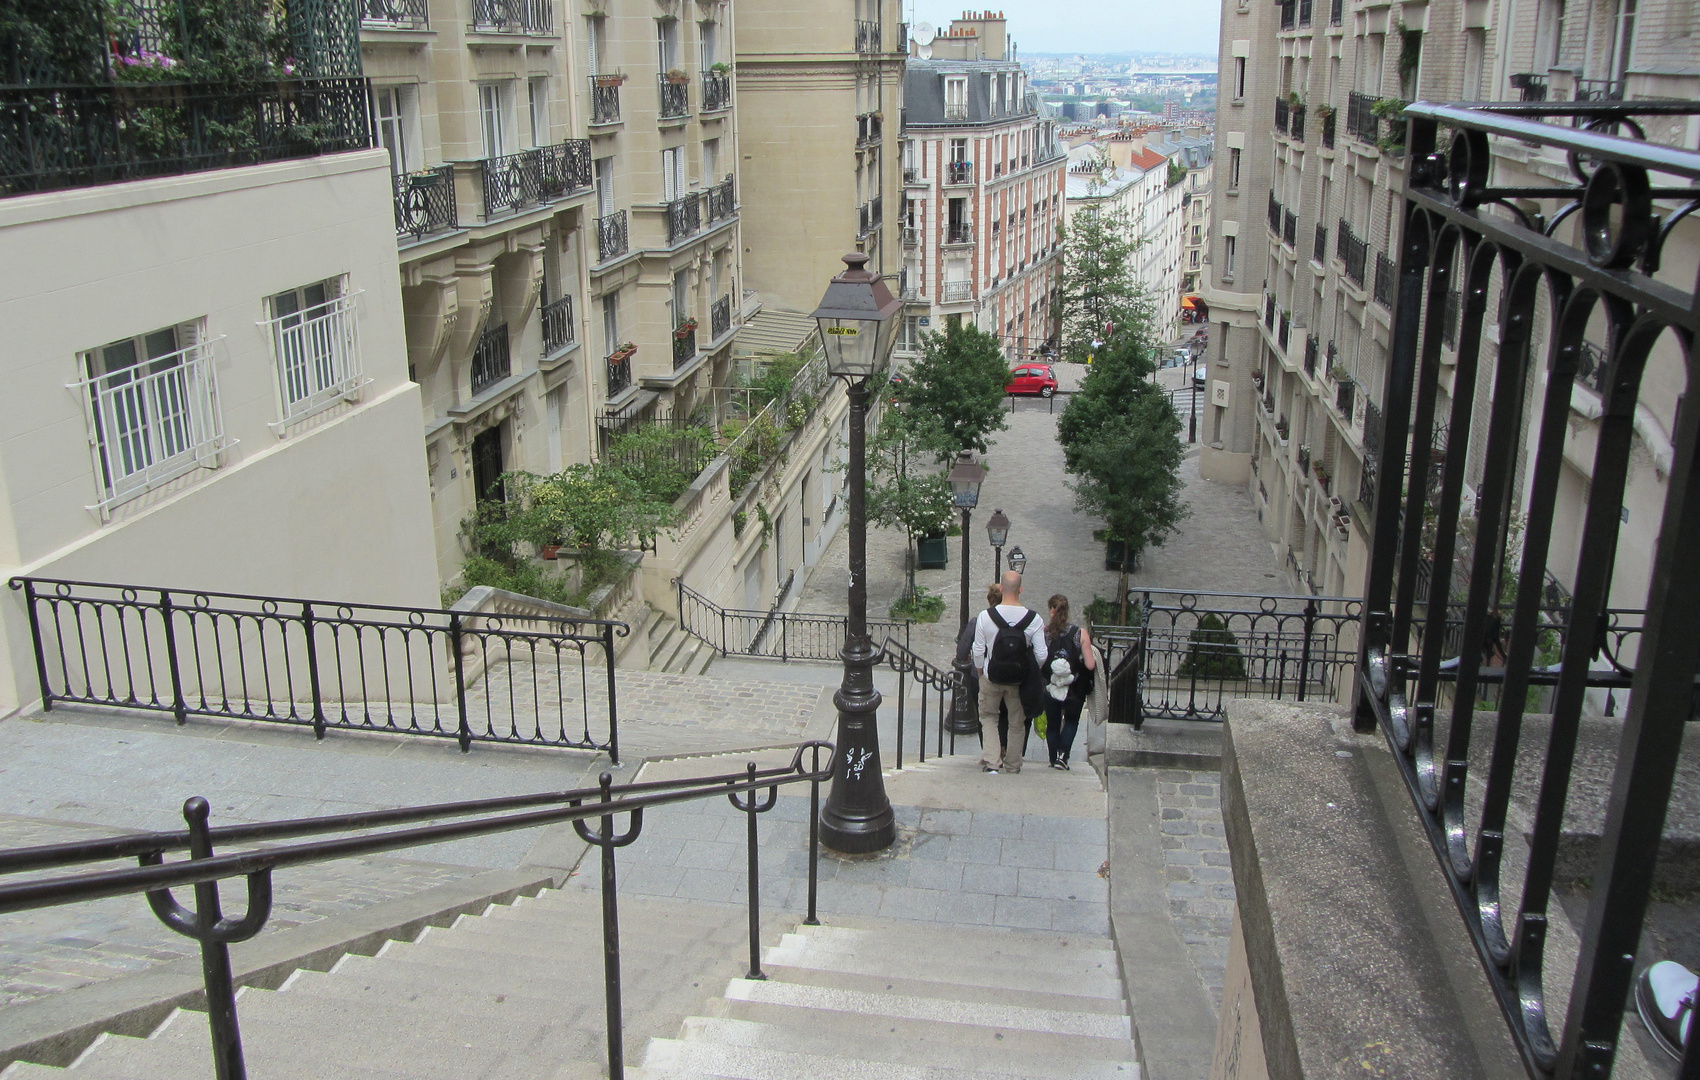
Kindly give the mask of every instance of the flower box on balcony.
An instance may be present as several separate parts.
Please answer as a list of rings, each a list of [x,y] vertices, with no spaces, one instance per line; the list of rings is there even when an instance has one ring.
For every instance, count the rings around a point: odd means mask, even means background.
[[[635,354],[637,347],[630,342],[623,344],[610,355],[608,359],[616,363],[629,358]]]
[[[599,74],[594,77],[594,85],[598,87],[620,87],[626,80],[626,76],[622,74]]]
[[[689,81],[689,77],[687,73],[680,69],[670,69],[665,74],[665,78],[668,83],[675,85],[686,85]]]
[[[698,327],[698,320],[694,318],[688,318],[675,328],[674,335],[678,339],[683,340],[693,334]]]

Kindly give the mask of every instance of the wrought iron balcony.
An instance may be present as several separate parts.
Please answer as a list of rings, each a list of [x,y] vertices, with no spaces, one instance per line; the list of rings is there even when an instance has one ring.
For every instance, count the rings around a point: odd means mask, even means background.
[[[914,227],[906,227],[902,229],[902,243],[905,248],[918,248],[921,244],[921,229]]]
[[[1308,474],[1311,461],[1311,457],[1310,448],[1306,445],[1301,444],[1297,449],[1295,453],[1295,462],[1300,473],[1303,474]]]
[[[1279,320],[1277,338],[1279,345],[1284,354],[1287,351],[1290,339],[1291,317],[1290,313],[1282,310]]]
[[[1574,80],[1573,99],[1578,102],[1595,102],[1622,101],[1625,93],[1625,82],[1620,79],[1595,79],[1579,78]]]
[[[1307,335],[1305,345],[1303,365],[1306,375],[1314,378],[1320,351],[1320,338],[1316,335]]]
[[[859,149],[875,144],[881,141],[883,129],[883,119],[878,113],[866,113],[857,116],[857,145]]]
[[[669,244],[674,244],[701,230],[702,225],[701,214],[701,200],[698,193],[691,193],[665,204],[667,213],[667,234]]]
[[[1508,78],[1509,86],[1520,91],[1520,100],[1524,102],[1543,102],[1547,100],[1548,88],[1547,77],[1536,73],[1513,73]]]
[[[1346,219],[1342,217],[1338,223],[1337,255],[1343,262],[1346,277],[1360,288],[1364,287],[1368,249],[1367,242],[1357,236]]]
[[[1296,248],[1297,226],[1297,215],[1290,210],[1283,210],[1282,238],[1284,245],[1290,248]]]
[[[736,215],[734,178],[729,175],[726,179],[710,188],[704,193],[705,209],[705,222],[712,222],[730,218]]]
[[[665,120],[686,118],[689,114],[688,81],[663,73],[659,77],[659,118]]]
[[[1264,326],[1270,330],[1274,329],[1278,310],[1278,305],[1273,294],[1266,293],[1264,307]]]
[[[598,249],[599,259],[604,262],[625,255],[629,249],[627,211],[620,210],[597,219]]]
[[[730,108],[732,103],[732,84],[730,72],[710,70],[702,72],[702,113],[716,112]]]
[[[905,185],[916,185],[924,183],[921,174],[921,169],[914,167],[905,167],[903,171],[903,177]]]
[[[1290,105],[1285,95],[1277,95],[1275,101],[1274,128],[1276,132],[1284,134],[1288,133]]]
[[[877,54],[881,51],[882,37],[882,29],[880,21],[864,20],[855,20],[855,48],[858,53],[867,54]]]
[[[899,292],[901,300],[908,301],[915,301],[921,299],[921,291],[919,281],[919,273],[912,274],[908,267],[904,267],[900,272],[899,281],[900,287]]]
[[[1336,140],[1336,111],[1330,106],[1322,119],[1322,146],[1327,149],[1334,149]]]
[[[945,303],[953,303],[967,301],[973,299],[973,287],[970,281],[948,281],[943,284],[941,300]]]
[[[678,370],[693,360],[697,354],[696,343],[697,323],[695,319],[689,319],[674,328],[672,335],[673,370]]]
[[[975,179],[974,163],[970,161],[948,162],[946,172],[946,183],[953,185],[973,184]]]
[[[948,245],[971,244],[975,242],[973,231],[971,225],[965,222],[952,222],[947,227],[945,237],[943,242]]]
[[[1306,107],[1302,105],[1292,106],[1290,113],[1290,136],[1294,141],[1301,142],[1305,141],[1305,129]]]
[[[364,78],[324,78],[245,82],[178,82],[0,87],[0,196],[291,159],[365,148],[373,144],[367,85]]]
[[[476,396],[512,374],[508,328],[506,323],[484,329],[473,353],[471,367],[471,393]]]
[[[711,333],[713,341],[719,341],[731,330],[732,322],[731,297],[727,295],[721,297],[714,302],[711,309]]]
[[[395,220],[398,241],[418,241],[427,236],[458,228],[458,217],[454,186],[453,166],[445,165],[415,173],[392,176]]]
[[[631,358],[635,350],[615,352],[606,358],[607,390],[608,395],[611,399],[630,386],[632,381]]]
[[[361,20],[363,28],[391,30],[424,30],[429,28],[428,0],[361,0]]]
[[[621,122],[620,97],[620,87],[623,80],[622,76],[591,75],[591,125],[611,124]]]
[[[1458,290],[1448,292],[1443,319],[1443,343],[1450,348],[1456,348],[1461,310],[1461,299]]]
[[[1391,308],[1396,279],[1396,271],[1393,263],[1383,252],[1377,252],[1375,260],[1375,274],[1373,288],[1373,300],[1385,308]]]
[[[549,34],[553,32],[552,17],[553,7],[550,0],[472,0],[473,12],[473,31],[483,33],[510,33]]]
[[[573,317],[573,302],[570,294],[542,305],[541,314],[543,341],[543,356],[549,356],[575,342],[576,332]]]
[[[1319,222],[1315,226],[1314,240],[1312,258],[1316,263],[1325,263],[1327,258],[1328,250],[1327,240],[1328,234],[1327,228]]]
[[[1575,381],[1603,397],[1605,393],[1605,378],[1608,368],[1608,356],[1606,350],[1588,340],[1584,340],[1579,344]]]
[[[481,161],[481,174],[485,217],[491,218],[533,207],[562,197],[572,190],[587,188],[592,180],[589,140],[567,140],[562,143],[530,149]]]
[[[1348,135],[1372,145],[1377,144],[1380,134],[1380,122],[1373,110],[1377,97],[1351,90],[1348,95],[1348,107],[1346,125]]]
[[[1282,208],[1281,204],[1275,195],[1273,189],[1268,192],[1267,223],[1269,230],[1279,236],[1281,230]]]
[[[1347,423],[1351,423],[1354,416],[1354,411],[1356,384],[1350,377],[1336,383],[1335,406]]]

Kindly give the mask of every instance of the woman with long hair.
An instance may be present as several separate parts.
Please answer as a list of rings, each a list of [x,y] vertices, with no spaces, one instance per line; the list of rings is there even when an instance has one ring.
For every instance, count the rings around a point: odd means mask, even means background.
[[[1055,594],[1048,601],[1049,615],[1046,626],[1048,658],[1045,668],[1047,683],[1046,735],[1051,768],[1069,770],[1069,756],[1077,733],[1079,718],[1086,698],[1092,690],[1097,666],[1097,658],[1087,629],[1071,623],[1069,601],[1065,595]]]

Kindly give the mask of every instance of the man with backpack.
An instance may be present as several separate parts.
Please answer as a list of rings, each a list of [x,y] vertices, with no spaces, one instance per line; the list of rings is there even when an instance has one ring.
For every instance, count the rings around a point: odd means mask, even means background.
[[[1022,687],[1048,657],[1043,624],[1034,613],[1020,604],[1021,575],[1013,570],[1005,573],[1002,580],[1003,602],[979,615],[971,655],[981,677],[978,707],[983,739],[982,771],[1019,773],[1027,739],[1027,724],[1016,719],[1027,716],[1022,703]],[[1006,706],[1010,720],[1007,746],[998,731],[999,705]]]

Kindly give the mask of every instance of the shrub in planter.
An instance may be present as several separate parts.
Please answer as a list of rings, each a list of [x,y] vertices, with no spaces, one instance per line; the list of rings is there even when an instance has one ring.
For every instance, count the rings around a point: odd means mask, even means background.
[[[1244,658],[1234,635],[1216,613],[1206,613],[1200,617],[1198,625],[1190,634],[1187,651],[1177,668],[1177,676],[1184,678],[1207,678],[1231,681],[1245,679]]]

